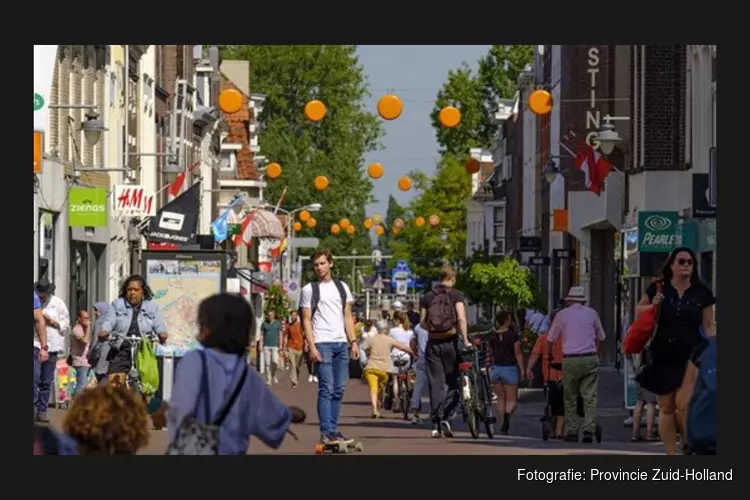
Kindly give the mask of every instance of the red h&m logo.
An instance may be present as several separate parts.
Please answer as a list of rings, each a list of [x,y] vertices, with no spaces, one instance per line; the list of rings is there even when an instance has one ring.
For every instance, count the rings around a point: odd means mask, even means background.
[[[145,188],[141,186],[124,185],[120,186],[116,186],[115,201],[115,209],[118,214],[128,216],[134,216],[143,217],[155,215],[154,199],[154,195],[146,193]]]

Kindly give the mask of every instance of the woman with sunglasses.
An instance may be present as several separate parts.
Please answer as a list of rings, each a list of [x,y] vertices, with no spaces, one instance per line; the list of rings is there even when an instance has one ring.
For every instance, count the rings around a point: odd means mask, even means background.
[[[714,310],[715,299],[710,289],[699,280],[694,251],[688,248],[682,247],[672,251],[662,270],[661,293],[658,293],[657,282],[651,284],[635,310],[637,314],[655,306],[661,306],[656,332],[648,349],[649,360],[636,378],[641,387],[657,395],[659,410],[659,432],[668,454],[672,455],[677,453],[677,429],[679,425],[684,437],[685,427],[685,408],[677,408],[677,402],[684,399],[679,397],[690,356],[702,343],[701,326],[708,336],[715,334]]]

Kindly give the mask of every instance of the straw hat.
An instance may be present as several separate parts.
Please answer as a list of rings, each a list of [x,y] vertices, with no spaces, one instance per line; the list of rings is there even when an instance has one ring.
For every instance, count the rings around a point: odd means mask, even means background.
[[[566,301],[573,302],[586,302],[587,300],[584,288],[580,286],[574,286],[570,288],[567,296],[565,298]]]

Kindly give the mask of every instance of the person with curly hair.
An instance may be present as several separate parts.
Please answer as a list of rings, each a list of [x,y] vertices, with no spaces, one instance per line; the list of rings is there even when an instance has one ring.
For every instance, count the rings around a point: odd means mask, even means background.
[[[63,429],[66,435],[77,442],[79,455],[134,455],[149,442],[149,417],[143,400],[123,386],[104,384],[84,391],[76,397],[63,422]]]

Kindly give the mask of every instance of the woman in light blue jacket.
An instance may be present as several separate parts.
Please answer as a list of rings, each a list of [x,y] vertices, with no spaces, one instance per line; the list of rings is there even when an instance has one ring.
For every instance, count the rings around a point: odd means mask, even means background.
[[[108,373],[108,380],[113,383],[124,384],[133,363],[131,352],[131,343],[125,338],[129,336],[156,338],[163,344],[167,338],[167,331],[164,319],[157,305],[153,300],[153,295],[144,278],[138,275],[132,275],[126,279],[122,285],[119,298],[113,301],[101,326],[98,335],[99,341],[108,340],[109,348],[107,359],[109,364]]]

